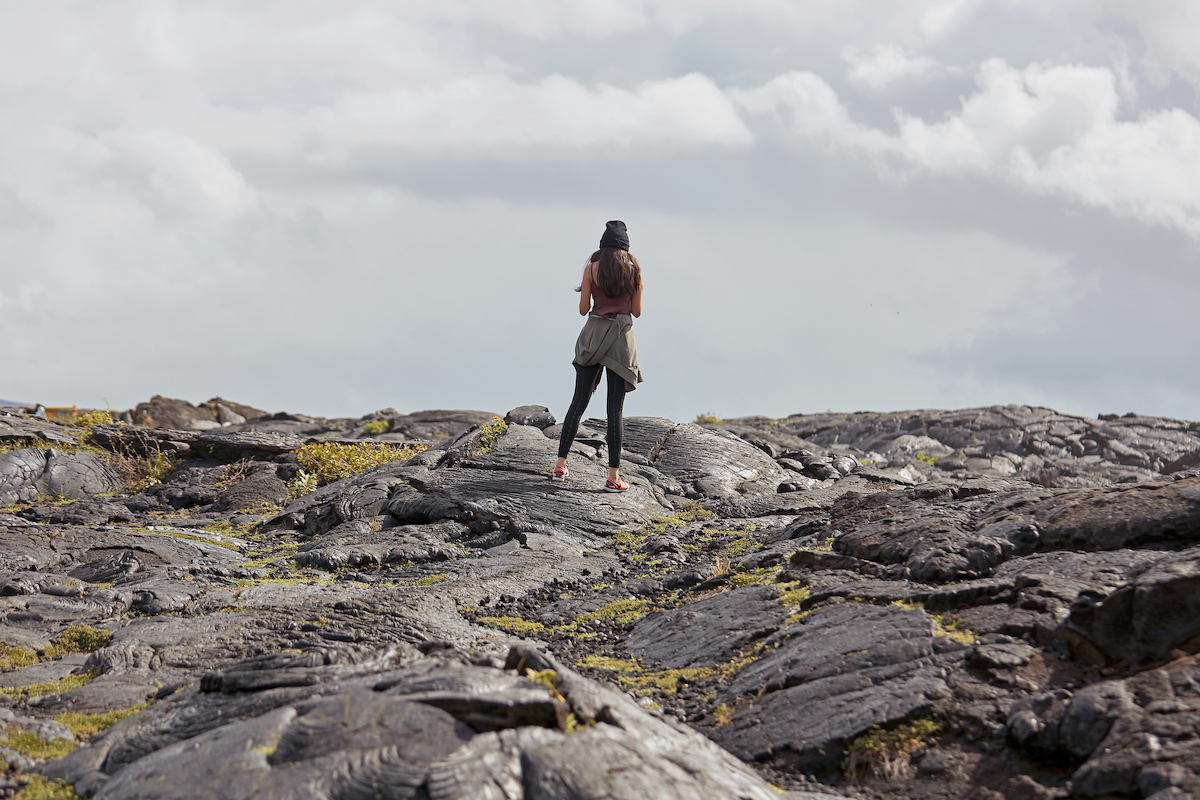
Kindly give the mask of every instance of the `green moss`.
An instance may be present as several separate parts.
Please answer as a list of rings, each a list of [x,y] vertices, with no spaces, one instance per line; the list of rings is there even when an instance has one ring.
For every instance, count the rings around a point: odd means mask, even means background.
[[[693,668],[657,671],[645,671],[637,659],[621,659],[597,655],[589,655],[576,662],[577,666],[597,669],[615,674],[620,685],[637,695],[643,696],[658,692],[673,694],[677,691],[681,682],[700,680],[717,674],[715,670],[708,668]]]
[[[30,758],[42,760],[51,760],[63,757],[78,746],[78,742],[70,740],[59,739],[45,740],[30,731],[13,725],[5,726],[3,734],[4,738],[0,740],[0,746],[7,747]]]
[[[5,645],[0,645],[0,672],[5,672],[40,663],[36,653],[22,648],[12,647]]]
[[[650,536],[681,528],[691,523],[712,518],[714,514],[693,500],[680,505],[679,509],[674,514],[652,518],[650,524],[636,531],[616,531],[610,538],[618,552],[635,561],[646,561],[647,555],[637,552]],[[695,534],[694,539],[706,541],[712,536],[705,533]],[[690,547],[686,543],[683,549],[698,553],[699,546]]]
[[[778,584],[782,590],[778,598],[781,603],[788,606],[797,606],[810,595],[810,587],[806,585],[798,586],[798,582],[792,582],[785,584]]]
[[[92,652],[107,646],[111,642],[113,635],[111,631],[84,625],[74,625],[69,627],[52,640],[52,646],[45,651],[45,656],[50,658],[69,653],[79,653]]]
[[[734,536],[730,541],[723,544],[717,556],[732,559],[744,555],[757,547],[759,544],[758,540],[753,537],[738,534]]]
[[[954,617],[947,618],[949,615],[930,615],[935,624],[934,635],[945,637],[965,645],[974,645],[978,639],[978,634],[974,631],[961,625],[961,619]]]
[[[251,531],[252,524],[235,524],[227,520],[215,520],[205,524],[201,529],[215,534],[229,537],[240,538]]]
[[[754,585],[758,585],[771,583],[779,571],[777,567],[766,567],[762,568],[758,568],[745,572],[735,572],[730,579],[729,584],[732,588],[737,588]]]
[[[495,415],[492,421],[481,428],[478,447],[472,452],[472,456],[476,457],[484,454],[491,450],[495,445],[508,431],[508,426],[503,419]]]
[[[937,463],[939,459],[936,457],[928,455],[922,452],[918,452],[915,456],[917,460],[933,465]]]
[[[705,413],[701,413],[696,416],[695,423],[699,425],[720,423],[724,420],[711,414]]]
[[[896,600],[888,604],[891,606],[901,608],[907,610],[923,610],[923,603],[919,601],[905,600]]]
[[[642,668],[636,659],[620,659],[598,655],[587,655],[576,662],[576,666],[592,668],[610,672],[621,673],[642,672]]]
[[[449,579],[449,573],[440,573],[423,576],[413,581],[397,581],[395,585],[429,586],[437,584],[445,581]]]
[[[293,558],[298,550],[300,543],[289,541],[275,541],[271,546],[252,550],[248,554],[255,558],[237,565],[243,568],[262,568],[281,560]]]
[[[139,703],[127,708],[93,714],[88,714],[69,712],[56,716],[55,720],[67,726],[80,739],[88,738],[111,727],[122,720],[138,712],[147,707],[148,703]]]
[[[539,622],[525,620],[519,617],[507,616],[481,616],[474,618],[476,622],[516,634],[529,636],[542,634],[547,630],[546,626]]]
[[[653,608],[652,602],[642,598],[633,598],[609,603],[595,611],[582,614],[575,618],[574,623],[580,625],[603,620],[610,620],[618,624],[625,624],[639,620]]]
[[[238,583],[244,586],[269,585],[331,585],[336,582],[333,579],[306,577],[292,577],[288,578],[278,577],[266,577],[240,580]]]
[[[13,800],[74,800],[78,797],[70,783],[62,780],[50,780],[35,773],[28,773],[20,778],[26,781],[25,785],[13,796]]]
[[[911,776],[911,759],[926,750],[929,744],[943,729],[943,725],[928,718],[900,724],[889,730],[876,726],[853,741],[849,748],[843,766],[846,776],[852,779],[871,774],[891,780]]]
[[[636,695],[647,695],[656,691],[668,694],[675,694],[678,690],[681,683],[690,683],[710,677],[716,674],[715,670],[708,668],[686,668],[643,673],[639,675],[618,675],[618,682]]]
[[[93,668],[82,673],[76,674],[70,674],[56,681],[16,687],[0,687],[0,697],[15,699],[24,699],[62,692],[84,685],[99,675],[99,671]]]

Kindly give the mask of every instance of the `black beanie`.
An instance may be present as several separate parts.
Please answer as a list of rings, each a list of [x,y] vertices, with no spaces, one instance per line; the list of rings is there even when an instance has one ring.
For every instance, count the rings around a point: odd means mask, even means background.
[[[630,250],[628,233],[624,221],[614,220],[606,223],[606,229],[600,240],[600,248],[612,247],[626,251]]]

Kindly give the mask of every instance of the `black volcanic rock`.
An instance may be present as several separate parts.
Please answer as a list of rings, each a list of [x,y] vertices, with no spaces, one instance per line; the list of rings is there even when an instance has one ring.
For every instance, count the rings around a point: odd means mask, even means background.
[[[1165,798],[1197,793],[1200,630],[1200,476],[1186,465],[1200,446],[1196,423],[1132,416],[1088,420],[1030,407],[751,418],[699,425],[649,417],[628,418],[621,468],[632,488],[621,495],[601,491],[608,464],[603,420],[585,420],[570,453],[570,480],[549,481],[559,427],[543,406],[512,410],[507,433],[488,448],[480,434],[492,413],[376,411],[359,418],[259,417],[221,400],[206,431],[94,425],[90,442],[131,458],[169,451],[181,460],[164,482],[132,496],[115,487],[66,504],[29,498],[0,516],[0,643],[7,645],[0,720],[50,737],[64,712],[100,713],[150,704],[54,763],[6,752],[7,780],[32,769],[70,782],[84,797],[401,796],[441,798],[756,797],[830,798]],[[309,441],[358,442],[364,439],[428,444],[430,449],[288,500],[299,448]],[[0,441],[57,443],[70,452],[79,433],[52,423],[0,415]],[[61,635],[80,624],[109,631],[113,640],[89,654],[60,651]]]

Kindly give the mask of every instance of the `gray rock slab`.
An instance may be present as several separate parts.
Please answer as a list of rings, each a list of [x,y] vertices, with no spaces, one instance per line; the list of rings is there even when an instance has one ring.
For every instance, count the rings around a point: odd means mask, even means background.
[[[21,417],[5,414],[0,417],[0,441],[32,444],[42,440],[71,445],[76,444],[76,440],[70,430],[59,424],[39,419],[28,417]]]
[[[1131,581],[1105,594],[1093,590],[1080,596],[1071,609],[1065,627],[1075,656],[1083,660],[1113,665],[1130,666],[1165,659],[1173,650],[1182,649],[1192,653],[1200,649],[1200,548],[1191,548],[1182,552],[1166,555],[1147,566]]]
[[[1200,478],[1155,482],[1128,487],[1061,494],[1031,507],[1028,512],[1036,522],[1043,549],[1111,550],[1153,543],[1195,542],[1200,539]]]
[[[258,464],[251,467],[249,474],[220,493],[210,510],[220,512],[259,508],[265,506],[279,506],[288,502],[288,488],[286,483],[277,476],[275,467],[271,464]]]
[[[742,670],[731,683],[720,701],[737,709],[737,697],[755,698],[726,724],[710,729],[714,740],[745,760],[788,764],[816,774],[829,774],[837,769],[848,743],[875,725],[884,725],[930,712],[936,703],[952,694],[944,678],[945,667],[965,659],[966,647],[935,636],[932,622],[924,611],[846,603],[818,609],[777,635],[783,643]]]
[[[581,677],[551,658],[533,651],[514,651],[508,658],[513,671],[450,664],[443,659],[413,659],[380,674],[298,688],[243,688],[234,692],[185,690],[116,725],[64,759],[42,768],[45,775],[66,780],[99,798],[192,797],[276,798],[373,796],[455,798],[742,798],[758,800],[779,796],[749,769],[693,731],[653,718],[625,696]],[[549,686],[520,678],[520,669],[549,670]],[[584,725],[573,732],[563,730],[567,710]],[[299,691],[317,694],[308,700]]]
[[[712,498],[775,494],[778,485],[786,479],[785,470],[759,448],[726,431],[712,430],[690,423],[675,423],[667,419],[648,417],[629,417],[625,423],[625,449],[646,458],[654,468],[685,485],[690,496]]]
[[[635,657],[648,660],[666,669],[676,669],[688,667],[710,667],[729,660],[755,641],[766,638],[780,627],[791,611],[778,602],[778,590],[768,586],[750,586],[726,591],[679,607],[653,612],[638,622],[622,642],[626,650]]]
[[[1192,796],[1200,790],[1200,743],[1194,734],[1200,722],[1200,659],[1192,657],[1124,679],[1101,681],[1073,694],[1060,692],[1039,695],[1017,704],[1008,718],[1009,737],[1037,760],[1080,764],[1072,776],[1072,796],[1083,798],[1131,797]]]
[[[603,536],[627,525],[644,526],[652,517],[671,512],[647,482],[629,474],[630,490],[619,494],[602,491],[608,468],[592,462],[570,463],[571,475],[565,483],[548,480],[557,447],[534,427],[514,426],[488,452],[467,458],[457,466],[445,466],[409,480],[410,488],[395,490],[385,509],[401,523],[422,523],[452,518],[521,533],[558,531]]]
[[[88,656],[84,654],[69,654],[58,659],[44,662],[5,673],[0,673],[0,687],[18,687],[41,683],[48,683],[57,681],[81,667],[86,663]]]

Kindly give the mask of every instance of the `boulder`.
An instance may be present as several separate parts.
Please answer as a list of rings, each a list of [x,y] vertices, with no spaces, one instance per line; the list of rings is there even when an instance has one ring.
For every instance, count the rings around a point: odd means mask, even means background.
[[[43,496],[60,499],[80,499],[103,493],[113,492],[123,484],[121,477],[103,460],[89,453],[25,448],[0,454],[0,504],[8,505],[24,501],[31,501]]]
[[[547,407],[535,405],[525,405],[512,409],[504,417],[505,423],[532,426],[542,430],[556,424],[555,418]]]

